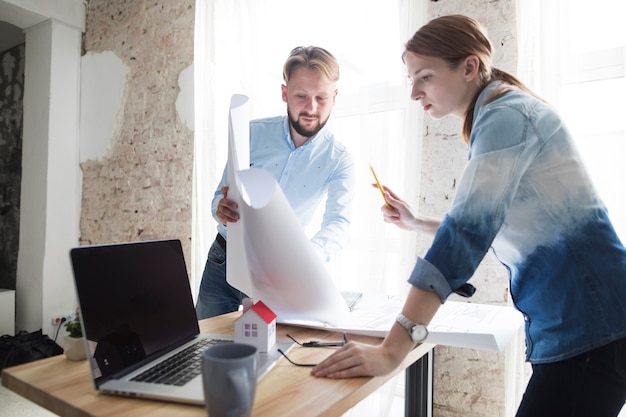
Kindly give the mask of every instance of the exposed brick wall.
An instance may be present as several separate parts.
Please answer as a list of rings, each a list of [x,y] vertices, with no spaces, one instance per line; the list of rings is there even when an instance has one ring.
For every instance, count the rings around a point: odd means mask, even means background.
[[[504,354],[459,348],[437,347],[435,351],[434,400],[434,417],[488,417],[503,416],[505,411]],[[454,197],[461,173],[467,161],[467,147],[461,137],[461,120],[450,116],[438,121],[425,117],[420,197],[420,212],[426,215],[442,216],[447,212]],[[476,19],[486,27],[495,49],[493,64],[499,68],[515,73],[517,62],[515,2],[511,0],[440,0],[429,2],[427,20],[450,14],[463,14]],[[477,293],[469,300],[473,302],[505,305],[507,300],[508,280],[505,270],[488,254],[471,281],[477,288]],[[418,253],[425,253],[430,243],[430,238],[419,241]],[[455,296],[450,299],[465,300]]]
[[[165,0],[144,1],[134,0],[91,0],[87,8],[86,31],[83,38],[83,52],[113,51],[130,69],[126,83],[121,113],[106,157],[96,161],[91,160],[81,164],[83,175],[83,191],[81,221],[81,244],[172,238],[181,238],[189,266],[191,220],[193,133],[177,118],[175,103],[178,92],[179,73],[193,62],[194,0],[169,1]]]

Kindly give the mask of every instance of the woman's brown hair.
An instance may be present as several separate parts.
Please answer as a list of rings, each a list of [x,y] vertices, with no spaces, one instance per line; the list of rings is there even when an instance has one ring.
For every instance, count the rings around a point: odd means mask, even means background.
[[[480,88],[465,113],[462,135],[465,142],[469,143],[476,101],[481,91],[492,81],[503,81],[503,85],[497,89],[486,99],[485,103],[489,103],[508,91],[518,88],[534,95],[535,94],[513,75],[503,70],[493,67],[491,60],[493,49],[492,44],[481,25],[475,20],[463,15],[450,15],[436,18],[420,28],[406,44],[402,59],[406,61],[406,53],[411,52],[419,55],[443,59],[452,69],[456,69],[468,56],[473,55],[477,57],[479,61],[478,75]]]

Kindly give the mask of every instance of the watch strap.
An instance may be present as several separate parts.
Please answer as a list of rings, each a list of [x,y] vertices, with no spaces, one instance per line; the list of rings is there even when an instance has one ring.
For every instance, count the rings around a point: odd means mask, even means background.
[[[416,324],[407,318],[403,313],[399,313],[396,319],[397,322],[402,326],[410,333],[412,329]]]

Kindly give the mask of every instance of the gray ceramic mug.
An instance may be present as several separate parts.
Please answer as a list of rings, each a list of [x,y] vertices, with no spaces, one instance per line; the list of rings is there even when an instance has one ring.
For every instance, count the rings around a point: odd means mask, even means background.
[[[204,395],[209,417],[250,417],[256,389],[257,351],[256,346],[238,343],[227,343],[213,346],[206,349],[203,353],[202,358]]]

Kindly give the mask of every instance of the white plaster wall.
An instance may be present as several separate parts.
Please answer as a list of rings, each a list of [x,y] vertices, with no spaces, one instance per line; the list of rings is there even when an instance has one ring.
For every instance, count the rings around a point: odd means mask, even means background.
[[[80,123],[80,163],[91,159],[98,160],[106,155],[119,122],[118,117],[123,107],[124,90],[129,67],[124,64],[122,60],[111,51],[106,51],[99,53],[86,53],[81,60]]]
[[[41,321],[43,296],[42,279],[45,248],[45,232],[47,149],[47,139],[37,140],[36,138],[48,138],[48,103],[37,99],[40,91],[49,91],[49,82],[48,71],[41,71],[31,63],[36,61],[44,68],[50,68],[50,43],[48,35],[51,29],[50,25],[41,24],[26,31],[26,41],[28,46],[25,50],[26,67],[25,71],[24,116],[22,159],[22,174],[20,212],[20,230],[16,290],[16,329],[34,329]]]
[[[81,33],[73,27],[51,20],[51,34],[50,91],[49,125],[46,180],[44,254],[42,281],[43,292],[41,325],[37,326],[34,321],[35,328],[49,329],[48,333],[52,335],[51,317],[59,313],[71,313],[75,308],[75,296],[73,275],[69,255],[69,249],[77,245],[79,234],[79,226],[81,185],[78,158],[78,134],[79,94]]]
[[[79,182],[77,121],[78,109],[78,82],[80,47],[80,32],[53,20],[48,20],[26,30],[26,80],[24,103],[24,130],[22,168],[22,187],[20,235],[16,291],[16,328],[31,331],[41,328],[49,335],[53,330],[49,319],[53,314],[71,312],[74,307],[74,289],[68,250],[77,244],[80,207],[80,187]]]
[[[179,87],[179,93],[175,104],[178,117],[186,126],[189,130],[194,130],[194,65],[192,64],[180,72],[178,83]]]

